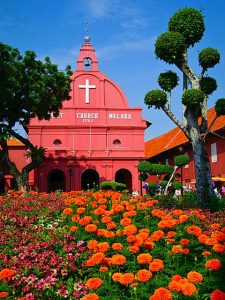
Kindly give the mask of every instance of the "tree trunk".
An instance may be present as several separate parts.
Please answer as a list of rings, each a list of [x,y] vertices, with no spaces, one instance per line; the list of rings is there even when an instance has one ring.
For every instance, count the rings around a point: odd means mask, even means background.
[[[193,134],[193,131],[191,134],[191,139],[193,150],[195,168],[196,184],[196,190],[198,199],[202,208],[208,207],[210,197],[213,193],[213,189],[211,175],[211,169],[208,154],[205,147],[204,143],[199,135],[200,134]]]
[[[18,190],[20,190],[24,192],[28,192],[29,190],[28,178],[29,179],[28,173],[22,172],[23,173],[16,174],[15,179],[17,183],[18,187]]]

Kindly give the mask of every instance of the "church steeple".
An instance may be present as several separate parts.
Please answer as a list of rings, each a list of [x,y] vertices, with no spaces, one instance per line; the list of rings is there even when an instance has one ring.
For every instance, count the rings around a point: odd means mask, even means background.
[[[84,45],[83,43],[81,50],[80,48],[80,53],[78,57],[77,64],[77,70],[83,70],[81,71],[87,70],[98,71],[98,60],[95,54],[95,50],[92,46],[90,42],[90,37],[86,34],[85,38],[84,39]]]

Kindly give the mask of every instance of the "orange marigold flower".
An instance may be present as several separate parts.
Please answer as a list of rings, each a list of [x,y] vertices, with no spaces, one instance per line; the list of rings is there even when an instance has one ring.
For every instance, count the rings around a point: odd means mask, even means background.
[[[107,223],[107,229],[115,229],[117,226],[115,222],[111,222]]]
[[[153,232],[152,236],[150,237],[152,242],[158,241],[163,238],[164,234],[165,233],[161,230],[156,230],[158,231]]]
[[[69,215],[73,212],[72,208],[65,208],[63,211],[64,216],[65,215]]]
[[[150,280],[153,276],[151,271],[144,269],[142,269],[138,271],[136,275],[138,281],[142,282],[146,282]]]
[[[163,269],[164,269],[164,264],[162,260],[160,259],[155,259],[150,263],[149,267],[149,270],[153,272],[158,272]]]
[[[115,282],[120,282],[120,279],[122,275],[123,274],[117,272],[112,275],[112,280]]]
[[[102,283],[102,280],[101,279],[97,277],[93,277],[93,278],[88,279],[86,283],[86,284],[89,289],[99,289],[97,288],[101,287]]]
[[[162,220],[158,223],[158,227],[161,228],[172,228],[178,224],[177,222],[178,221],[174,219],[171,219],[167,220]]]
[[[4,270],[3,268],[0,272],[0,279],[4,280],[2,281],[4,282],[9,281],[13,278],[15,274],[15,270],[10,269],[6,268]]]
[[[105,233],[105,237],[108,238],[114,238],[116,236],[114,232],[112,231],[106,231]]]
[[[85,231],[88,232],[96,232],[97,230],[97,226],[94,224],[89,224],[85,226]]]
[[[154,242],[148,239],[144,242],[143,247],[146,249],[153,249],[155,244]]]
[[[86,208],[85,207],[81,207],[77,209],[77,213],[80,214],[82,214],[86,212]]]
[[[184,252],[183,251],[183,249],[181,245],[176,245],[172,246],[172,253],[176,254]]]
[[[6,298],[9,294],[9,292],[0,292],[0,298]]]
[[[99,252],[106,253],[110,248],[110,246],[108,242],[100,242],[102,243],[98,243],[97,247],[98,245],[98,248]]]
[[[126,226],[131,224],[132,222],[133,221],[129,218],[123,218],[122,220],[121,218],[120,225],[122,226]]]
[[[182,223],[186,222],[187,221],[189,217],[186,215],[180,215],[179,218],[179,222]]]
[[[173,274],[172,281],[180,281],[182,278],[182,276],[178,274],[174,275]]]
[[[81,218],[79,214],[76,214],[72,216],[71,219],[73,222],[78,222],[80,219]]]
[[[224,245],[217,243],[213,245],[213,249],[215,252],[223,254],[225,251],[225,245]]]
[[[203,276],[199,273],[195,271],[190,271],[187,275],[187,279],[192,283],[199,283],[203,281]]]
[[[211,229],[216,230],[220,228],[222,226],[218,223],[215,223],[211,224],[210,228],[211,226]]]
[[[221,231],[222,232],[219,231],[217,231],[211,234],[213,235],[211,237],[215,239],[216,240],[218,241],[216,242],[225,242],[225,233]]]
[[[97,249],[97,244],[99,243],[95,240],[90,240],[87,245],[87,248],[91,250],[93,250]]]
[[[134,245],[135,246],[130,246],[129,249],[130,252],[135,253],[139,252],[139,247]]]
[[[210,295],[210,300],[225,300],[225,293],[220,290],[214,290]]]
[[[116,251],[122,250],[123,249],[123,245],[120,243],[113,243],[112,245],[112,249]]]
[[[186,255],[190,253],[190,250],[187,248],[183,248],[182,253]]]
[[[129,226],[125,226],[123,230],[123,234],[129,236],[129,235],[133,235],[136,234],[137,230],[137,227],[134,225],[127,225]]]
[[[78,227],[76,226],[71,226],[69,230],[71,232],[76,232],[78,229]]]
[[[208,238],[208,236],[204,234],[200,234],[198,237],[198,241],[201,243],[205,243]]]
[[[190,239],[181,239],[180,242],[182,245],[188,245],[190,241],[188,240]]]
[[[207,256],[211,255],[211,252],[209,251],[203,251],[202,254],[203,256]]]
[[[152,256],[148,253],[141,253],[143,254],[139,254],[137,257],[137,260],[139,264],[149,264],[152,260]]]
[[[123,273],[125,274],[121,274],[119,282],[124,285],[128,285],[134,282],[134,278],[135,278],[133,273]]]
[[[151,212],[152,216],[155,216],[161,218],[163,215],[164,217],[164,213],[165,214],[163,210],[157,209],[153,209]]]
[[[173,215],[178,216],[182,215],[183,213],[183,211],[179,209],[175,209],[173,212]]]
[[[112,222],[112,218],[109,216],[103,216],[101,221],[103,221],[101,222],[105,224],[106,223]]]
[[[97,229],[97,236],[105,236],[106,232],[107,232],[106,229],[105,229],[99,228],[101,229]]]
[[[132,243],[135,242],[136,238],[136,236],[134,235],[130,235],[128,236],[127,237],[127,241],[128,243]]]
[[[189,282],[186,282],[181,285],[181,290],[182,294],[186,296],[190,296],[196,293],[197,292],[197,288],[196,287],[193,283]]]
[[[83,300],[99,300],[100,299],[98,295],[95,293],[89,293],[91,294],[86,294],[83,298]]]
[[[166,236],[165,238],[170,238],[175,237],[177,233],[174,231],[169,231]]]
[[[101,252],[98,252],[94,254],[86,261],[86,266],[90,267],[101,263],[103,262],[105,258],[105,254]]]
[[[218,259],[211,259],[209,260],[205,263],[205,267],[209,269],[210,270],[216,270],[220,269],[222,265],[220,260]]]
[[[200,227],[193,225],[194,226],[189,226],[187,229],[188,234],[196,236],[196,237],[200,235],[201,233],[202,235],[202,229]]]
[[[116,254],[112,256],[111,259],[111,264],[116,265],[124,265],[126,262],[126,257],[120,254]]]
[[[108,267],[103,266],[99,268],[99,271],[103,273],[107,272],[109,269]]]
[[[172,295],[170,291],[171,290],[169,290],[165,288],[162,287],[158,288],[156,291],[155,289],[154,296],[155,296],[159,297],[155,299],[164,300],[172,300]]]
[[[83,226],[85,226],[91,223],[92,219],[92,217],[90,216],[86,216],[84,217],[79,220],[79,224]]]
[[[137,206],[137,210],[145,210],[147,206],[146,207],[146,203],[141,202],[143,203],[138,203]]]
[[[173,291],[180,292],[181,288],[181,286],[179,282],[180,281],[176,281],[172,280],[169,284],[168,286],[171,291]]]

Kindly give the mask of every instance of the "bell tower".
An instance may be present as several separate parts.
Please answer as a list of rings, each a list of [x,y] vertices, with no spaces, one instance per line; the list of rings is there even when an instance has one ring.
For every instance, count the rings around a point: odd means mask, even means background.
[[[84,45],[83,43],[81,50],[80,48],[80,53],[77,60],[77,71],[83,71],[87,70],[98,71],[98,60],[95,54],[95,50],[92,46],[90,42],[90,37],[86,35],[84,39]]]

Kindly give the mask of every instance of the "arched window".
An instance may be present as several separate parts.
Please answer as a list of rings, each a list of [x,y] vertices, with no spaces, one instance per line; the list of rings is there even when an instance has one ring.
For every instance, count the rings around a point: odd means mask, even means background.
[[[115,147],[119,147],[121,145],[121,141],[119,139],[115,139],[113,142],[113,144]]]
[[[87,57],[85,58],[84,59],[83,63],[84,69],[87,69],[85,70],[90,69],[92,68],[92,62],[91,58]]]
[[[57,139],[55,140],[54,140],[53,144],[57,147],[58,147],[62,144],[61,140]]]

